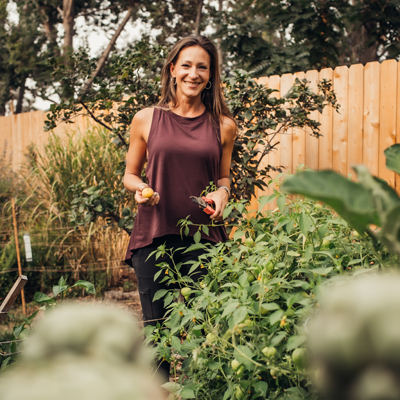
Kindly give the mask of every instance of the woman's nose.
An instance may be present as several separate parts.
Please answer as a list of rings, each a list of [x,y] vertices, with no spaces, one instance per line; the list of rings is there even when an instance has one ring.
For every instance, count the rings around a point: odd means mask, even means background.
[[[189,76],[192,78],[197,78],[198,76],[197,69],[194,67],[192,67],[189,71]]]

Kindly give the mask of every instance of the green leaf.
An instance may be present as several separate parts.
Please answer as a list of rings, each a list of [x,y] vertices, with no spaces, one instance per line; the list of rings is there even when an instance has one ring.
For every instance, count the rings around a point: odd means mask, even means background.
[[[268,386],[267,382],[263,381],[259,381],[255,383],[253,387],[254,387],[255,392],[261,396],[262,398],[266,398],[267,397],[266,395],[268,390]]]
[[[290,351],[302,345],[306,340],[306,336],[302,336],[304,335],[298,336],[294,335],[294,336],[289,337],[287,344],[287,351]]]
[[[171,339],[171,347],[175,349],[175,351],[180,351],[182,346],[179,338],[175,336],[172,336]]]
[[[390,211],[387,215],[386,221],[382,228],[381,233],[383,241],[389,246],[391,250],[400,255],[400,203]]]
[[[258,212],[262,212],[262,211],[266,204],[268,204],[274,200],[277,196],[276,193],[274,193],[268,196],[263,196],[259,198],[259,203]]]
[[[282,318],[284,314],[284,311],[280,310],[279,310],[270,315],[270,324],[273,325],[279,321],[281,321]]]
[[[96,295],[95,294],[97,293],[93,284],[87,281],[80,280],[76,282],[72,287],[78,287],[83,288],[90,294]]]
[[[384,153],[386,157],[386,167],[391,170],[397,173],[398,174],[400,174],[400,144],[394,144],[385,150]]]
[[[196,398],[194,391],[192,389],[184,387],[180,392],[179,395],[180,398],[187,399],[192,399]]]
[[[34,295],[34,296],[33,300],[38,304],[55,303],[55,301],[53,297],[49,297],[49,296],[45,294],[40,292],[36,292]]]
[[[371,224],[379,225],[379,220],[373,203],[368,190],[360,184],[355,183],[345,178],[339,174],[333,171],[305,171],[297,174],[286,179],[281,187],[287,193],[304,195],[312,199],[321,201],[329,205],[360,233],[363,233],[366,228]]]
[[[201,235],[200,231],[198,231],[194,234],[193,238],[195,243],[197,244],[199,243],[201,239]]]
[[[312,272],[321,275],[326,275],[330,273],[332,271],[333,267],[326,267],[324,268],[314,268],[309,270]]]
[[[58,286],[53,286],[53,294],[55,298],[58,294],[59,294],[67,290],[70,287],[67,285],[60,286],[56,285]]]
[[[225,308],[223,313],[221,317],[223,318],[228,315],[230,314],[238,308],[239,304],[239,302],[237,301],[232,301],[232,303],[229,303]]]
[[[229,206],[225,207],[223,214],[223,219],[226,219],[229,215],[231,212],[233,208],[233,206],[231,205],[227,205]]]
[[[234,233],[233,238],[235,241],[241,238],[245,235],[245,232],[239,229]]]
[[[202,228],[203,232],[208,236],[209,236],[209,229],[207,225],[203,225]]]
[[[287,335],[287,333],[285,332],[280,332],[272,338],[271,343],[270,341],[271,346],[277,346]]]
[[[247,314],[247,308],[243,306],[234,311],[233,314],[233,321],[234,325],[236,325],[243,321],[246,318]]]
[[[252,351],[251,351],[249,347],[242,345],[238,345],[234,351],[234,355],[237,360],[242,364],[244,365],[250,370],[254,369],[254,364],[251,360],[254,355]]]
[[[187,253],[193,251],[206,248],[206,246],[204,244],[200,243],[195,243],[197,244],[193,244],[186,249],[183,253]]]
[[[157,291],[154,296],[153,300],[152,300],[153,302],[158,300],[164,297],[168,292],[169,291],[165,289],[161,289]]]
[[[300,216],[300,220],[299,223],[300,229],[305,237],[306,235],[307,237],[308,232],[310,232],[312,227],[313,227],[312,221],[309,216],[304,213],[304,211],[303,210]]]
[[[291,250],[287,252],[288,257],[289,256],[296,257],[300,256],[300,254],[294,251]]]
[[[285,208],[286,204],[286,196],[282,195],[278,197],[277,202],[278,207],[281,212],[283,212]]]

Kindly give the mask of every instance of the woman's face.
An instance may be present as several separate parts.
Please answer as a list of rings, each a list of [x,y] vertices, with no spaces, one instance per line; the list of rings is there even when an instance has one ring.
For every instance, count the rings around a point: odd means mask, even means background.
[[[178,96],[183,96],[191,98],[200,96],[202,91],[207,84],[211,76],[210,65],[210,58],[207,52],[201,46],[193,46],[191,47],[187,47],[180,51],[178,58],[175,64],[171,63],[170,68],[171,76],[176,78],[176,92]]]

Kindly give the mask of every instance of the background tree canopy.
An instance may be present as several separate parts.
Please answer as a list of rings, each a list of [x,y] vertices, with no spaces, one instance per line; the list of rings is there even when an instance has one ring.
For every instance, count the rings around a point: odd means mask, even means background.
[[[0,115],[5,115],[11,99],[15,100],[14,113],[30,110],[35,99],[39,98],[57,103],[70,97],[72,93],[63,80],[63,74],[54,74],[52,66],[56,63],[66,68],[70,67],[69,56],[72,49],[77,50],[77,17],[84,17],[88,29],[97,29],[104,38],[117,37],[129,19],[128,26],[134,22],[146,24],[153,42],[167,47],[183,36],[197,33],[206,34],[216,40],[224,61],[224,73],[240,68],[250,71],[255,77],[310,69],[379,61],[389,58],[400,58],[400,3],[396,0],[290,0],[271,2],[260,0],[223,1],[213,2],[209,0],[183,1],[178,0],[160,1],[150,1],[122,0],[109,2],[93,0],[0,0]],[[125,49],[133,48],[134,43],[125,43]],[[90,44],[83,42],[85,48]]]

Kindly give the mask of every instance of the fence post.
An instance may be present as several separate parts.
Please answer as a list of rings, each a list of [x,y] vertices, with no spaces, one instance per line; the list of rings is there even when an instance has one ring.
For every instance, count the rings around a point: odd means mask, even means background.
[[[17,259],[19,276],[21,277],[22,276],[22,272],[20,255],[19,246],[18,235],[18,231],[16,214],[15,201],[13,197],[12,200],[12,208],[13,218],[14,230],[15,240]],[[24,292],[23,288],[24,284],[21,289],[21,294],[23,313],[26,317],[26,308]]]

